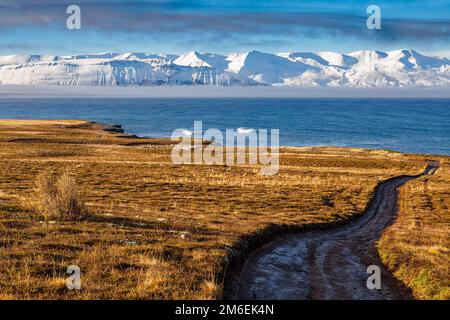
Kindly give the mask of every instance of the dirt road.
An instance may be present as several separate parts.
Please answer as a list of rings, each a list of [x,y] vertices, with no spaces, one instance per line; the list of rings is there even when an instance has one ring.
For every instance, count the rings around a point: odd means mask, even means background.
[[[376,250],[375,245],[385,228],[394,222],[397,212],[398,187],[419,176],[400,176],[381,183],[378,187],[371,203],[362,217],[346,225],[328,231],[312,232],[291,236],[271,242],[251,255],[235,280],[234,298],[245,299],[408,299],[410,294],[382,265]],[[378,265],[381,270],[381,289],[368,289],[366,283],[370,275],[366,271],[369,265]],[[434,173],[438,166],[438,162],[431,162],[422,175]]]

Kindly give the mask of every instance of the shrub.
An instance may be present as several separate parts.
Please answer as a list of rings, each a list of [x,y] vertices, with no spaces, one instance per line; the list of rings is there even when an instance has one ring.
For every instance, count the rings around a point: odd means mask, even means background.
[[[59,176],[46,171],[39,174],[36,179],[33,206],[35,211],[43,215],[45,219],[50,220],[72,221],[85,220],[88,216],[88,212],[86,208],[79,198],[77,190],[77,183],[75,178],[69,171],[65,171]]]

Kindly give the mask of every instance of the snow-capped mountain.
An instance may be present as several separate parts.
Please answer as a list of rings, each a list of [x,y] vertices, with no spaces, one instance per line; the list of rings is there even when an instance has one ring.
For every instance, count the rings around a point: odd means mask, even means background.
[[[450,59],[426,56],[412,50],[397,50],[388,52],[374,51],[358,51],[345,54],[333,52],[321,52],[315,53],[305,52],[277,53],[273,54],[256,51],[244,53],[233,53],[226,55],[210,53],[189,52],[182,55],[140,53],[136,52],[126,53],[115,53],[111,52],[92,54],[65,56],[15,55],[0,56],[0,84],[24,84],[79,86],[154,85],[221,85],[225,86],[238,85],[244,86],[255,85],[316,87],[403,87],[426,86],[450,86]]]

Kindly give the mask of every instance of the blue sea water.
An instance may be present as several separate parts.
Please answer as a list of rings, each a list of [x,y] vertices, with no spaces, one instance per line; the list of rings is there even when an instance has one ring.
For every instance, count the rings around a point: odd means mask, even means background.
[[[0,118],[35,119],[83,119],[122,125],[126,132],[143,136],[162,137],[171,136],[173,130],[180,128],[192,131],[194,121],[199,120],[203,121],[203,129],[216,128],[221,130],[242,128],[265,129],[280,129],[280,145],[299,146],[311,146],[326,145],[389,149],[404,152],[450,155],[450,99],[274,99],[262,99],[214,98],[196,99],[144,98],[140,99],[120,98],[77,98],[75,99],[0,99]]]

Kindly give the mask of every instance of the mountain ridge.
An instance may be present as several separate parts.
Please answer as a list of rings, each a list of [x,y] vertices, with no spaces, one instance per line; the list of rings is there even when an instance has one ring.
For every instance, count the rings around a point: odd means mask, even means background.
[[[137,52],[120,53],[110,52],[64,56],[42,55],[16,55],[0,56],[0,84],[31,85],[97,86],[188,85],[247,86],[310,87],[361,87],[365,88],[380,87],[450,87],[450,59],[428,56],[411,49],[401,49],[386,52],[370,50],[355,51],[344,54],[336,52],[303,52],[269,53],[254,50],[244,53],[221,54],[192,51],[179,56],[170,54]]]

